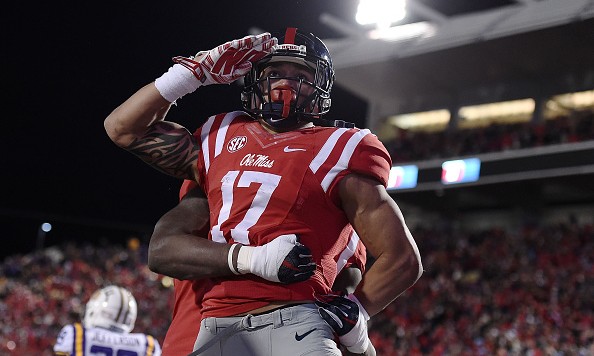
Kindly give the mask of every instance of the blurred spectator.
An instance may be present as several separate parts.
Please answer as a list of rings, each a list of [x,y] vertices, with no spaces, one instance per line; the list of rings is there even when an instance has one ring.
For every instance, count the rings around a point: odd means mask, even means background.
[[[5,259],[0,267],[0,355],[53,355],[52,348],[61,326],[79,321],[84,310],[85,302],[97,288],[110,284],[120,285],[131,291],[137,298],[140,310],[152,312],[140,313],[137,318],[135,329],[153,335],[161,342],[169,324],[172,305],[172,291],[162,286],[159,276],[148,270],[144,261],[146,256],[139,256],[140,249],[127,249],[117,246],[99,246],[85,245],[79,246],[72,243],[58,248],[52,247],[43,251],[23,256],[12,256]]]
[[[424,256],[425,274],[414,287],[374,319],[370,329],[370,337],[380,355],[591,355],[594,348],[594,231],[591,225],[581,227],[569,225],[528,227],[520,231],[508,232],[498,228],[469,234],[458,230],[454,235],[430,229],[418,229],[414,233]]]
[[[565,224],[542,226],[531,223],[516,231],[507,231],[501,228],[470,232],[458,231],[453,228],[430,228],[418,227],[413,231],[424,259],[425,273],[415,286],[373,319],[370,329],[370,336],[379,355],[593,355],[594,348],[594,225],[579,225],[571,220]],[[137,247],[131,249],[115,246],[98,246],[69,244],[60,248],[50,248],[35,254],[8,257],[0,266],[0,355],[52,355],[51,348],[61,326],[77,320],[84,307],[84,302],[97,287],[110,283],[119,284],[131,290],[142,304],[139,309],[152,312],[138,315],[136,328],[156,336],[161,343],[170,322],[172,290],[164,287],[159,277],[147,269]]]
[[[398,163],[469,155],[558,144],[594,140],[594,114],[590,113],[571,117],[562,117],[545,121],[539,124],[521,123],[503,125],[499,124],[494,124],[484,127],[435,132],[410,131],[398,129],[398,137],[385,143],[386,147],[392,156],[393,162]]]

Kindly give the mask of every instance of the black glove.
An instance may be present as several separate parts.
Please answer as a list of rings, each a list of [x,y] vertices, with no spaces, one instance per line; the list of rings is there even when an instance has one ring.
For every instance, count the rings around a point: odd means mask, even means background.
[[[316,265],[313,261],[311,253],[309,249],[298,241],[297,235],[293,234],[281,235],[269,242],[261,246],[241,246],[237,258],[237,263],[236,267],[230,265],[230,269],[240,274],[250,273],[258,276],[270,281],[284,283],[286,284],[304,281],[311,277],[316,269]],[[233,253],[233,247],[228,253]]]
[[[351,352],[356,353],[361,353],[365,352],[369,344],[367,332],[367,321],[369,318],[368,314],[360,304],[355,296],[351,294],[345,297],[333,294],[316,296],[316,304],[321,317],[329,324],[339,337],[340,342]]]
[[[290,252],[287,254],[278,271],[278,278],[280,282],[286,284],[305,281],[313,275],[316,269],[316,264],[313,262],[311,252],[306,246],[297,242]]]
[[[338,336],[343,336],[353,329],[353,328],[357,323],[359,316],[359,308],[356,303],[343,296],[339,295],[330,294],[328,295],[316,296],[316,305],[318,306],[318,310],[323,319],[331,326]]]

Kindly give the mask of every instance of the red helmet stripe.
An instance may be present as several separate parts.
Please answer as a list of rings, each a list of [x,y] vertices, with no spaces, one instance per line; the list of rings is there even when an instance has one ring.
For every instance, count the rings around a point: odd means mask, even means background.
[[[294,44],[295,40],[295,37],[297,29],[298,28],[290,27],[286,29],[285,38],[284,44]]]

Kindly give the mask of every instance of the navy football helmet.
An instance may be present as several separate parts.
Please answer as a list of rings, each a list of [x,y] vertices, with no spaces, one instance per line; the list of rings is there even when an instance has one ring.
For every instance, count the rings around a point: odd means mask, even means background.
[[[313,34],[303,32],[295,28],[288,28],[283,37],[278,37],[279,43],[270,54],[253,64],[251,71],[244,77],[244,87],[242,93],[242,103],[245,110],[256,117],[260,117],[273,128],[280,130],[289,130],[308,122],[315,121],[328,112],[331,105],[330,93],[334,80],[334,71],[329,51],[323,42]],[[299,64],[311,70],[314,76],[313,83],[301,77],[262,76],[263,70],[275,62],[287,62]],[[295,81],[296,92],[289,95],[275,93],[271,88],[273,82],[282,79]],[[303,90],[308,86],[308,90]]]

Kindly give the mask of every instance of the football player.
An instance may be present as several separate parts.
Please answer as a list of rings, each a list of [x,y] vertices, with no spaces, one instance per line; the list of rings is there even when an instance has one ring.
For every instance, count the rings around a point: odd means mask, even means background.
[[[195,181],[206,194],[211,215],[209,238],[221,246],[196,250],[207,262],[199,272],[210,278],[214,285],[203,295],[201,307],[203,318],[193,354],[214,355],[341,354],[333,338],[336,332],[342,345],[355,354],[368,349],[367,322],[418,280],[422,273],[420,254],[399,208],[385,189],[392,161],[384,146],[369,130],[344,127],[324,127],[329,123],[321,117],[329,111],[334,72],[329,52],[323,42],[312,34],[290,28],[278,39],[267,33],[231,41],[190,58],[176,57],[169,71],[139,90],[112,112],[105,120],[106,131],[114,142],[160,170],[176,177]],[[242,95],[243,110],[213,115],[193,136],[181,125],[163,119],[173,102],[205,85],[230,83],[242,77],[245,83]],[[354,292],[342,297],[332,294],[332,285],[337,275],[337,261],[347,245],[353,228],[376,260]],[[316,269],[310,278],[292,283],[280,283],[278,264],[294,246],[307,248]],[[292,259],[285,270],[292,270],[302,263]]]
[[[142,333],[132,333],[137,315],[137,303],[131,292],[122,287],[111,285],[94,292],[86,306],[84,316],[81,323],[70,324],[63,327],[53,348],[55,355],[83,356],[100,355],[157,356],[161,355],[160,343],[153,336]]]
[[[149,244],[149,267],[154,271],[160,273],[165,270],[174,275],[183,278],[191,278],[183,280],[174,279],[174,307],[172,320],[163,344],[162,350],[163,356],[187,355],[191,353],[198,334],[201,318],[201,302],[204,294],[212,285],[209,279],[190,280],[197,277],[188,272],[188,266],[203,263],[199,253],[193,253],[195,239],[207,236],[209,227],[208,206],[205,196],[195,182],[186,180],[180,190],[180,203],[175,207],[163,215],[157,223]],[[361,273],[365,270],[366,256],[365,249],[357,236],[353,231],[346,249],[341,254],[341,258],[337,261],[338,267],[338,276],[333,285],[333,290],[346,294],[354,291],[361,278]],[[371,356],[375,355],[375,348],[371,344],[364,355]]]

